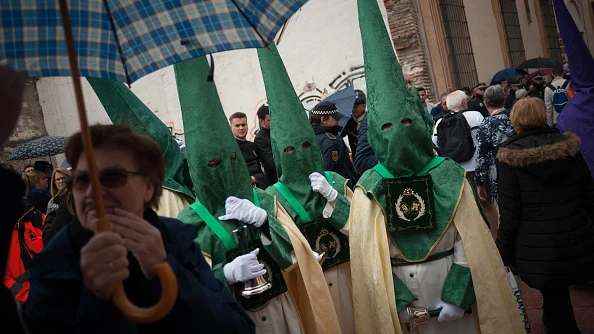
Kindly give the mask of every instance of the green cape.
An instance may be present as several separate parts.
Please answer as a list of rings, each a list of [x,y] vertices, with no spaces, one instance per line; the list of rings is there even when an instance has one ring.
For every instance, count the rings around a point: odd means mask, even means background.
[[[323,161],[317,140],[302,104],[295,92],[282,60],[275,45],[271,43],[271,49],[265,48],[258,49],[258,56],[263,77],[270,110],[271,134],[272,149],[279,181],[289,189],[314,220],[321,218],[323,209],[327,202],[325,198],[312,190],[309,175],[314,172],[324,175]]]
[[[179,193],[185,194],[193,200],[195,197],[192,190],[193,186],[188,174],[188,168],[187,163],[184,159],[178,145],[167,126],[122,82],[96,78],[86,78],[98,97],[111,120],[115,124],[127,124],[136,132],[147,135],[157,142],[161,148],[165,162],[165,173],[164,187]]]
[[[360,30],[363,43],[367,89],[369,137],[370,143],[380,163],[397,178],[410,177],[415,176],[425,168],[434,157],[431,135],[419,111],[419,106],[408,90],[402,71],[395,54],[378,5],[376,1],[358,0]],[[391,234],[391,236],[405,258],[411,260],[417,260],[425,258],[451,223],[461,196],[465,171],[451,159],[447,159],[427,173],[432,177],[437,228],[428,232]],[[382,208],[386,217],[386,197],[384,180],[373,168],[363,174],[357,186],[366,191],[367,196],[375,200]],[[404,118],[413,122],[409,125],[403,124]],[[393,125],[387,130],[382,130],[387,123]]]

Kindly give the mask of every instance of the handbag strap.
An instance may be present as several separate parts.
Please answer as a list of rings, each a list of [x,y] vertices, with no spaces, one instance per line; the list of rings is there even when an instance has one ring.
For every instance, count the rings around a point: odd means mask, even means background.
[[[307,223],[312,221],[312,219],[309,215],[305,209],[290,190],[280,181],[274,184],[274,186],[285,199],[288,203],[297,213],[303,223]],[[329,172],[325,172],[325,176],[331,187],[333,182],[331,174]]]
[[[437,166],[442,163],[446,159],[443,157],[435,156],[417,175],[417,176],[421,176],[426,175],[429,171]],[[386,169],[381,163],[378,163],[374,168],[375,171],[383,177],[381,178],[387,179],[391,179],[395,178],[393,174]]]
[[[221,224],[206,208],[197,198],[196,200],[191,206],[198,216],[203,219],[206,224],[213,232],[222,242],[224,246],[227,251],[237,248],[237,244],[231,235]]]

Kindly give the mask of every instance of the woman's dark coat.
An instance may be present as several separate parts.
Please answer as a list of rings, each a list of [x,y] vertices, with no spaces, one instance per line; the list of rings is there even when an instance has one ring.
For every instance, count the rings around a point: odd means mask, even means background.
[[[44,245],[47,245],[52,238],[59,232],[61,228],[69,224],[74,218],[69,209],[67,201],[67,196],[54,197],[58,202],[58,208],[50,212],[46,215],[46,219],[42,230],[43,234],[42,235]]]
[[[87,288],[84,283],[80,267],[80,249],[91,239],[92,233],[84,229],[76,219],[61,230],[34,261],[29,299],[25,306],[26,319],[34,333],[255,333],[254,324],[245,312],[233,298],[228,288],[215,278],[198,245],[194,240],[197,234],[196,226],[184,224],[174,219],[159,217],[152,211],[148,210],[143,218],[161,230],[167,254],[166,261],[171,267],[177,279],[179,292],[176,303],[170,313],[160,321],[149,325],[136,324],[125,319],[112,303],[99,301]],[[128,298],[138,306],[145,307],[154,305],[160,296],[160,286],[157,278],[150,280],[145,278],[136,259],[129,254],[130,277],[123,282]]]
[[[46,215],[48,202],[51,200],[51,196],[44,194],[46,193],[37,192],[33,190],[30,190],[26,197],[26,200],[33,205],[36,209],[37,210]]]
[[[594,278],[594,228],[590,220],[594,217],[594,184],[588,168],[580,152],[580,139],[570,132],[562,136],[556,129],[537,129],[514,135],[498,152],[500,226],[498,231],[496,243],[505,264],[516,266],[522,279],[531,287],[539,289],[550,287],[566,286],[587,281]]]

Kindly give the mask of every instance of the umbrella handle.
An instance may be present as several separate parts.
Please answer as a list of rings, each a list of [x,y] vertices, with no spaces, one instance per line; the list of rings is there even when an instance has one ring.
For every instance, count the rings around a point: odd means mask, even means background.
[[[167,315],[173,307],[176,301],[178,293],[178,284],[174,273],[168,262],[163,262],[155,265],[155,271],[160,282],[162,292],[159,301],[154,306],[147,308],[141,308],[131,303],[127,297],[122,283],[119,284],[112,298],[113,303],[128,320],[138,323],[147,324],[155,322],[161,319]],[[105,217],[98,219],[97,230],[99,233],[111,230],[109,220]]]
[[[106,218],[101,193],[101,187],[98,177],[98,173],[86,111],[79,70],[68,7],[66,0],[59,0],[61,14],[68,53],[70,69],[80,122],[83,145],[87,160],[89,176],[92,185],[93,197],[98,218],[98,232],[111,231],[109,220]],[[127,319],[144,324],[155,322],[161,319],[170,312],[176,301],[178,292],[177,280],[167,261],[156,265],[155,270],[160,281],[162,293],[159,301],[155,306],[148,308],[140,308],[130,302],[125,293],[122,282],[117,288],[112,300],[114,304]]]

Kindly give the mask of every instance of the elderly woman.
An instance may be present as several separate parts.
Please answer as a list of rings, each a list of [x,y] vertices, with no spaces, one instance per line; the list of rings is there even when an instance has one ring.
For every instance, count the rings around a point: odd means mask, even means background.
[[[26,200],[34,206],[38,210],[45,214],[47,211],[47,207],[49,202],[51,198],[51,194],[47,188],[48,184],[48,179],[44,173],[36,170],[34,170],[23,176],[24,180],[26,177],[28,190],[26,197]]]
[[[97,217],[90,184],[88,167],[80,133],[72,136],[66,147],[66,156],[73,166],[72,190],[78,219],[61,230],[36,259],[32,271],[31,288],[25,312],[27,322],[36,331],[46,333],[92,332],[97,333],[138,333],[157,332],[186,333],[198,330],[203,332],[240,333],[254,332],[253,323],[233,298],[227,288],[215,278],[194,240],[197,234],[196,227],[184,224],[174,219],[158,217],[153,210],[161,197],[164,174],[164,162],[158,145],[147,137],[134,134],[127,125],[95,125],[91,130],[103,201],[113,231],[97,233]],[[150,325],[140,325],[127,320],[110,301],[118,285],[122,282],[128,297],[134,304],[145,307],[154,305],[160,296],[161,288],[155,272],[155,266],[165,261],[172,268],[178,283],[179,293],[174,306],[166,317]]]
[[[504,109],[505,99],[504,89],[500,85],[491,86],[485,91],[484,102],[489,112],[490,116],[484,119],[479,128],[477,135],[477,164],[475,178],[478,195],[484,208],[492,228],[496,229],[498,221],[497,209],[496,202],[498,193],[497,184],[497,174],[496,155],[498,145],[505,143],[515,133],[510,120],[510,115],[511,109]]]
[[[568,286],[594,279],[594,229],[590,221],[594,219],[594,184],[588,168],[580,152],[580,139],[570,132],[562,135],[555,129],[546,128],[546,114],[544,101],[538,98],[525,98],[516,103],[511,112],[511,121],[517,133],[498,151],[499,171],[499,205],[501,217],[496,242],[505,265],[518,272],[522,280],[530,286],[539,290],[543,296],[543,322],[549,333],[579,333],[574,316]]]
[[[60,198],[56,198],[59,192],[66,187],[67,179],[72,173],[67,169],[62,167],[57,167],[53,172],[51,178],[50,188],[50,192],[52,197],[48,203],[47,214],[57,209],[59,204]]]

